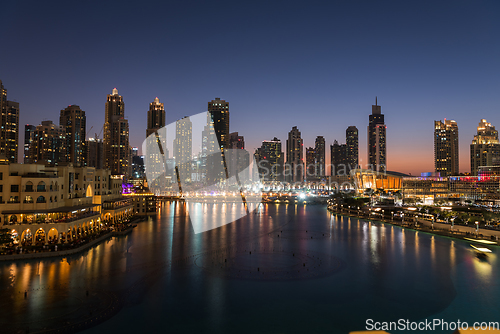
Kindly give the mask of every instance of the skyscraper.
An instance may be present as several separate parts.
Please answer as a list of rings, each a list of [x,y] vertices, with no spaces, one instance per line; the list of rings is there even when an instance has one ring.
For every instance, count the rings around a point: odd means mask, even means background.
[[[25,125],[24,144],[24,150],[23,155],[24,159],[24,163],[27,164],[31,163],[30,158],[30,145],[33,137],[33,133],[36,129],[36,126],[27,124]]]
[[[349,175],[350,171],[347,165],[347,144],[339,144],[336,139],[330,147],[331,153],[331,176],[344,176]]]
[[[148,111],[146,137],[157,131],[161,128],[165,126],[165,118],[166,120],[165,113],[164,104],[160,102],[157,96],[151,104]]]
[[[305,168],[306,174],[306,180],[309,180],[308,181],[316,176],[316,152],[314,148],[312,147],[308,147],[310,148],[306,148],[306,164]]]
[[[346,130],[346,162],[352,169],[356,169],[359,164],[359,150],[358,133],[358,129],[354,126],[349,126]]]
[[[376,104],[372,106],[372,113],[369,117],[368,134],[368,164],[374,171],[378,171],[382,172],[386,171],[386,126],[384,120],[384,116],[381,112],[381,107],[377,103],[377,97],[376,99]]]
[[[88,167],[93,167],[97,169],[103,169],[104,163],[104,157],[103,140],[96,138],[89,138],[86,142],[86,162]]]
[[[459,153],[458,128],[457,123],[453,120],[446,120],[445,118],[444,123],[440,121],[435,121],[434,136],[434,153],[435,171],[439,173],[443,176],[458,175],[459,171]]]
[[[208,102],[208,111],[212,117],[213,125],[215,132],[221,148],[223,150],[229,147],[229,103],[219,98],[215,98],[215,100]]]
[[[229,103],[219,98],[216,98],[208,103],[208,112],[211,118],[207,123],[211,124],[221,150],[221,153],[210,154],[207,158],[207,180],[209,184],[214,184],[224,180],[229,175],[224,154],[225,154],[225,150],[229,148]],[[218,150],[214,150],[213,152],[218,152]]]
[[[316,140],[315,141],[315,159],[316,169],[315,176],[317,177],[321,177],[325,176],[325,140],[323,136],[317,136]]]
[[[249,173],[241,174],[249,165],[249,161],[250,157],[248,152],[245,149],[245,145],[244,136],[240,136],[237,131],[229,134],[229,148],[230,150],[225,153],[226,164],[229,170],[227,175],[230,177],[234,175],[243,176],[245,180],[248,179]]]
[[[193,152],[192,147],[192,123],[189,117],[184,117],[176,122],[176,136],[173,145],[174,153],[175,165],[179,174],[179,181],[182,183],[191,181],[191,172],[192,156]]]
[[[118,91],[115,87],[112,92],[112,94],[107,95],[107,101],[105,105],[105,112],[104,135],[103,145],[104,151],[104,168],[111,170],[111,173],[115,175],[122,175],[126,174],[129,166],[129,128],[128,121],[124,117],[124,104],[122,96],[118,95]]]
[[[261,147],[256,150],[255,159],[259,168],[259,173],[262,179],[268,181],[283,181],[283,175],[284,155],[282,151],[281,141],[275,137],[271,140],[267,140],[263,141]]]
[[[30,152],[29,159],[30,163],[34,163],[43,164],[51,166],[64,165],[67,163],[66,145],[66,129],[62,126],[54,124],[51,120],[47,121],[42,121],[42,124],[37,126],[32,136],[32,140],[30,146]]]
[[[287,148],[286,157],[287,159],[284,173],[286,178],[288,182],[302,182],[304,177],[303,145],[303,141],[301,137],[301,134],[297,127],[298,126],[294,126],[288,134],[288,138],[286,144]]]
[[[477,128],[477,135],[475,135],[471,145],[470,146],[471,170],[471,175],[478,175],[479,166],[496,166],[500,165],[500,144],[498,136],[498,130],[484,119],[482,119]]]
[[[66,132],[66,140],[65,147],[66,145],[67,162],[72,163],[75,167],[86,166],[86,120],[85,111],[81,110],[79,106],[75,105],[71,105],[60,111],[60,119],[59,124],[65,128]]]
[[[4,87],[0,79],[0,159],[5,159],[12,163],[17,163],[18,159],[18,144],[19,136],[18,138],[19,128],[19,103],[10,101],[7,100],[7,91]]]

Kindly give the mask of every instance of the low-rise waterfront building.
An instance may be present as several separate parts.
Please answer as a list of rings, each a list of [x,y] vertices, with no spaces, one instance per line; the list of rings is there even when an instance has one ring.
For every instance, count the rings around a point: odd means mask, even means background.
[[[121,179],[111,175],[110,171],[88,167],[58,166],[51,167],[40,164],[2,164],[0,168],[0,226],[11,229],[12,234],[17,242],[24,244],[41,244],[68,242],[90,233],[96,232],[112,223],[117,222],[121,219],[130,217],[133,213],[131,204],[129,199],[123,197],[121,193]]]
[[[128,194],[123,195],[130,200],[133,207],[134,215],[139,216],[145,216],[152,215],[156,214],[157,206],[157,198],[147,187],[139,186],[134,188],[132,192]]]

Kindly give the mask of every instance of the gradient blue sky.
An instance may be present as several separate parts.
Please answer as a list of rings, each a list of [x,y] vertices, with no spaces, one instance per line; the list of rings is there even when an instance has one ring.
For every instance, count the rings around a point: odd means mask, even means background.
[[[433,120],[448,118],[458,121],[460,137],[460,171],[469,171],[469,145],[481,117],[500,127],[500,96],[500,3],[493,1],[344,1],[340,2],[240,1],[109,2],[3,1],[0,16],[0,79],[8,90],[8,99],[20,102],[22,128],[20,139],[22,144],[24,124],[37,124],[48,119],[58,123],[60,110],[71,104],[78,104],[87,113],[87,128],[94,126],[90,135],[102,129],[106,96],[115,86],[124,98],[126,116],[130,123],[130,144],[140,147],[145,136],[146,117],[149,104],[157,95],[165,105],[168,123],[206,110],[207,102],[217,96],[230,102],[230,130],[244,134],[247,148],[253,151],[263,140],[278,137],[285,147],[286,134],[295,124],[301,130],[306,146],[313,146],[316,135],[323,135],[329,145],[336,139],[345,142],[345,128],[354,124],[360,131],[360,159],[366,163],[366,129],[371,108],[376,95],[386,117],[388,144],[388,169],[416,174],[433,170]]]

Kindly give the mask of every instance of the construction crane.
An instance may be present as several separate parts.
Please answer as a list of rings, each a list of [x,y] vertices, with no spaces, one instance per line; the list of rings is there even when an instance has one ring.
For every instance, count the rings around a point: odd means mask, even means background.
[[[88,135],[91,130],[92,130],[93,126],[91,126],[91,127],[88,131],[85,136],[85,139],[88,138]]]
[[[103,130],[104,124],[100,131],[98,135],[96,132],[95,136],[95,140],[97,141]]]

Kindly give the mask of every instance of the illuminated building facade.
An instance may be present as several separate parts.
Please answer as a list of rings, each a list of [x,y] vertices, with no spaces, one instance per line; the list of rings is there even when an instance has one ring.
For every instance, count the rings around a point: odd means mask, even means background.
[[[376,171],[383,172],[387,170],[386,139],[386,128],[384,116],[381,112],[381,106],[378,105],[376,100],[376,104],[372,106],[372,113],[369,117],[368,134],[368,167]]]
[[[325,140],[323,136],[317,136],[316,140],[315,141],[315,166],[316,164],[315,172],[315,176],[317,177],[321,177],[325,176]]]
[[[365,192],[367,189],[378,190],[382,190],[386,192],[392,192],[401,191],[403,183],[403,178],[408,175],[397,172],[386,171],[382,172],[377,172],[370,169],[357,169],[350,172],[353,176],[355,185],[358,192],[361,193]]]
[[[353,169],[357,169],[359,162],[359,148],[358,131],[357,127],[353,126],[349,126],[346,130],[346,163]]]
[[[30,147],[33,135],[33,133],[36,129],[36,126],[27,124],[26,126],[25,124],[24,143],[24,149],[23,153],[24,163],[27,164],[31,163],[30,158]]]
[[[444,122],[440,121],[435,121],[434,132],[434,152],[435,172],[440,173],[441,176],[459,175],[459,151],[458,128],[457,123],[453,120],[446,120],[445,118]]]
[[[30,146],[30,150],[29,159],[30,163],[44,164],[50,166],[64,165],[67,164],[66,139],[66,130],[64,126],[57,125],[50,121],[42,121],[42,124],[37,126],[32,135],[32,140]]]
[[[147,124],[146,137],[156,132],[161,128],[165,126],[165,121],[166,117],[165,113],[164,104],[160,102],[157,96],[150,105],[147,115]]]
[[[310,147],[306,149],[306,164],[305,168],[306,172],[306,180],[308,180],[315,177],[316,175],[316,152],[314,148]]]
[[[266,181],[283,181],[284,153],[282,152],[282,148],[281,141],[275,137],[271,140],[263,141],[261,147],[257,150],[255,155],[255,159],[259,167],[259,173],[262,179]]]
[[[104,167],[112,172],[113,175],[126,175],[129,168],[130,151],[129,146],[129,126],[128,122],[124,117],[124,104],[122,96],[118,95],[118,90],[115,88],[112,93],[107,95],[107,101],[105,105],[105,112],[104,135],[103,145],[104,153]]]
[[[301,137],[301,133],[295,125],[288,134],[288,138],[286,144],[286,165],[284,170],[284,174],[288,182],[303,182],[304,178],[303,143],[303,141]]]
[[[71,105],[60,111],[60,120],[59,125],[64,127],[66,132],[66,143],[65,143],[67,158],[67,162],[71,163],[75,166],[85,166],[87,157],[86,146],[86,120],[85,111],[81,110],[79,106],[75,105]]]
[[[84,237],[88,234],[100,231],[106,222],[112,223],[131,216],[133,211],[129,200],[122,197],[121,178],[116,178],[107,170],[84,167],[61,166],[49,167],[43,164],[6,164],[0,166],[0,178],[3,187],[0,200],[0,226],[10,229],[13,235],[21,245],[40,245],[65,243]]]
[[[229,102],[224,101],[219,98],[215,98],[215,100],[208,102],[208,111],[212,117],[213,125],[214,130],[222,150],[229,148]]]
[[[0,79],[0,159],[5,159],[12,163],[17,163],[18,159],[19,124],[19,103],[10,101],[7,100],[7,91],[4,87]]]
[[[175,164],[178,174],[181,183],[187,182],[191,182],[191,166],[193,154],[192,143],[192,123],[189,117],[184,117],[176,122],[176,136],[173,144]]]
[[[500,165],[500,143],[498,137],[498,130],[484,119],[481,120],[477,128],[477,132],[470,146],[471,171],[471,175],[478,175],[479,167],[484,166],[496,166]]]

